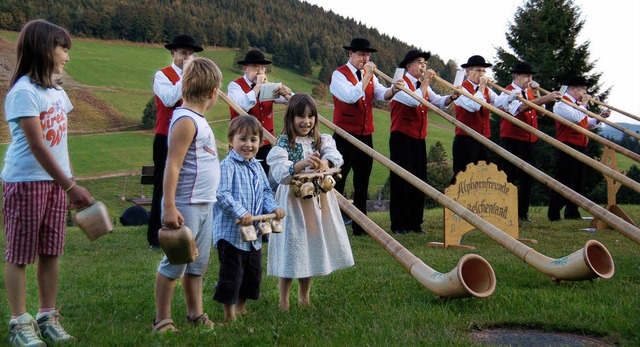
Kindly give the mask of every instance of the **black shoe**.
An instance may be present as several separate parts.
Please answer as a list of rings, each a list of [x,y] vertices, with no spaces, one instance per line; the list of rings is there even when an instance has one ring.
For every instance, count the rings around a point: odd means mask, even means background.
[[[519,217],[519,221],[524,223],[529,222],[533,222],[533,220],[527,216],[523,217]]]
[[[261,236],[261,239],[263,243],[268,243],[269,241],[269,235],[267,234],[265,234]]]
[[[150,245],[149,247],[149,251],[150,250],[154,251],[161,250],[161,247],[158,245]]]
[[[403,229],[399,229],[397,230],[393,230],[393,234],[394,233],[398,235],[403,235],[408,233],[408,231]]]
[[[411,230],[412,232],[421,234],[423,233],[427,233],[426,231],[420,228],[416,228],[418,229],[413,229]]]
[[[574,214],[566,215],[563,217],[567,220],[578,220],[582,219],[581,215],[578,213],[579,214]]]

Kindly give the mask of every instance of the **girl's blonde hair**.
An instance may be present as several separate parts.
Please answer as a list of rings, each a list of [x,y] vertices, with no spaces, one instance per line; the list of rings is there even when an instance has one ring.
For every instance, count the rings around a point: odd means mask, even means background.
[[[294,125],[294,120],[297,115],[307,115],[314,116],[315,121],[309,134],[313,139],[314,149],[319,151],[322,145],[319,131],[317,106],[313,98],[309,94],[301,93],[292,96],[289,100],[285,111],[284,120],[284,125],[283,134],[286,134],[288,138],[288,143],[290,148],[295,148],[296,133]]]
[[[70,49],[72,45],[72,40],[68,32],[61,27],[41,19],[37,19],[28,22],[23,28],[18,36],[16,53],[17,53],[16,67],[10,82],[12,88],[19,78],[27,74],[33,83],[44,88],[56,88],[60,83],[54,79],[54,51],[58,45],[66,49]]]
[[[239,134],[258,135],[259,139],[259,143],[262,144],[263,138],[263,126],[257,118],[249,115],[240,115],[235,118],[231,120],[230,124],[229,124],[227,137],[229,145],[229,150],[233,149],[231,144],[235,135]]]
[[[184,69],[182,79],[182,97],[187,102],[196,103],[200,103],[209,100],[212,90],[219,90],[222,82],[222,73],[216,64],[211,60],[207,58],[195,57],[187,63]]]

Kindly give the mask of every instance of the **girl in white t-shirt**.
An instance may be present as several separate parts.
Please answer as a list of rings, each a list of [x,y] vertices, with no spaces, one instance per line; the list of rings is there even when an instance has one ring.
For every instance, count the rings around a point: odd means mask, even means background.
[[[5,103],[5,113],[12,139],[6,154],[2,172],[3,186],[3,213],[6,238],[6,286],[11,316],[10,327],[10,345],[46,346],[44,339],[56,343],[76,340],[64,330],[58,322],[59,315],[56,305],[59,265],[59,256],[63,254],[66,219],[66,210],[88,206],[93,200],[91,194],[73,180],[67,146],[68,124],[68,114],[73,107],[67,95],[57,80],[69,60],[68,51],[71,47],[71,38],[66,30],[43,20],[33,20],[26,24],[19,35],[17,43],[17,61]],[[26,311],[26,265],[35,263],[37,257],[38,263],[39,310],[35,319]]]

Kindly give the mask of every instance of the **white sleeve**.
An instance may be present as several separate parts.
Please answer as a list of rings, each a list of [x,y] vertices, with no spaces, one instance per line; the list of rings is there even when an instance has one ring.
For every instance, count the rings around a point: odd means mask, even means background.
[[[348,104],[353,104],[366,95],[362,89],[362,82],[358,82],[356,85],[352,85],[347,79],[345,75],[337,70],[333,72],[330,85],[330,93],[341,101]]]
[[[239,84],[233,81],[229,83],[227,91],[227,96],[247,112],[253,107],[257,104],[256,96],[254,91],[252,90],[247,93],[244,92]]]
[[[169,79],[162,71],[157,71],[154,77],[154,81],[153,86],[154,93],[162,102],[166,107],[173,107],[182,97],[181,93],[182,91],[182,78],[174,85]]]

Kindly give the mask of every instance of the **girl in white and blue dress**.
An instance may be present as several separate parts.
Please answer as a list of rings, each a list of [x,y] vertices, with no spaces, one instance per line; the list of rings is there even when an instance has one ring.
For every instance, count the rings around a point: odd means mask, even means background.
[[[283,233],[270,235],[267,274],[279,277],[279,308],[284,311],[289,310],[289,297],[293,279],[297,277],[299,284],[298,303],[302,306],[310,305],[309,296],[313,276],[326,275],[339,269],[353,266],[354,262],[347,233],[341,215],[339,206],[333,190],[319,194],[317,198],[307,199],[297,198],[289,187],[294,175],[311,170],[321,172],[333,167],[341,167],[343,158],[336,148],[334,140],[330,135],[319,134],[318,127],[317,106],[309,94],[296,94],[290,99],[285,112],[283,133],[267,157],[271,175],[279,185],[276,191],[276,200],[286,213]]]

